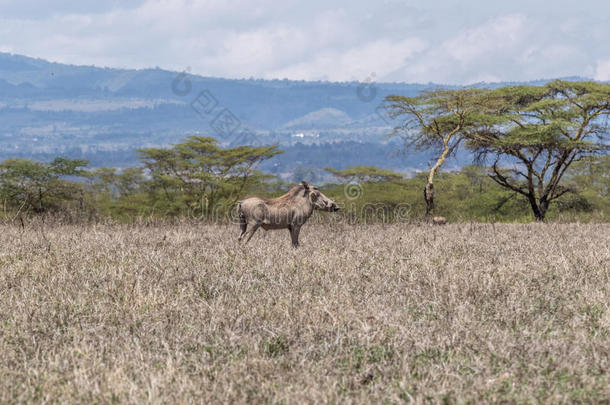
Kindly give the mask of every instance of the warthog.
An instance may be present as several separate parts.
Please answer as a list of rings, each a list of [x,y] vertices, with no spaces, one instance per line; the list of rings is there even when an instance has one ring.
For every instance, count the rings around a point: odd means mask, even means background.
[[[432,218],[432,224],[435,225],[445,225],[447,222],[446,218],[441,216],[436,216]]]
[[[298,238],[301,227],[309,218],[315,209],[334,212],[340,209],[335,202],[327,197],[314,186],[303,181],[281,197],[270,199],[255,196],[246,198],[238,203],[238,212],[240,220],[241,234],[237,240],[241,241],[249,232],[246,243],[251,239],[256,230],[260,227],[266,230],[273,229],[289,229],[293,246],[299,246]]]

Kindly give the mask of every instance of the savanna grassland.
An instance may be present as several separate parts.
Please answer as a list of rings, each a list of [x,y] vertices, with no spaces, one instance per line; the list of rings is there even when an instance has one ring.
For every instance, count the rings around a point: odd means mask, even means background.
[[[0,225],[0,403],[321,403],[482,402],[609,403],[610,394],[610,224],[454,224],[441,227],[402,224],[388,225],[308,224],[302,229],[300,249],[292,249],[287,231],[258,232],[247,246],[237,245],[238,227],[187,223],[170,225],[44,225],[34,221],[23,226]]]

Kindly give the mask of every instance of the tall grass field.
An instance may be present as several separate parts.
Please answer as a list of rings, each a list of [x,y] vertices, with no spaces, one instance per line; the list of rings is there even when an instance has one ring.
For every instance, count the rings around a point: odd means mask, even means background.
[[[118,403],[122,404],[217,403],[491,403],[609,403],[610,395],[610,224],[453,224],[438,227],[410,224],[381,225],[311,224],[303,226],[298,250],[291,247],[288,231],[259,231],[247,245],[238,245],[239,226],[185,223],[169,225],[51,225],[35,222],[0,226],[0,403]]]

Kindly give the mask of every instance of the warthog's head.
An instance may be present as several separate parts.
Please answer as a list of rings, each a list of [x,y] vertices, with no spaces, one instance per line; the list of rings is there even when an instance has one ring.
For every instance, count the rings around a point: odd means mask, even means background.
[[[307,198],[309,198],[315,209],[332,212],[340,210],[335,202],[326,196],[315,186],[311,185],[304,181],[300,184],[302,184],[306,191]]]

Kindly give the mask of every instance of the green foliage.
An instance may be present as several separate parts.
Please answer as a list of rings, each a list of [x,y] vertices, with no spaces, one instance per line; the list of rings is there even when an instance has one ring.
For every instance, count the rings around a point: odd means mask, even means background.
[[[270,177],[257,170],[258,163],[282,152],[275,146],[251,147],[246,146],[224,149],[219,147],[213,138],[189,137],[186,141],[171,148],[153,148],[140,150],[143,167],[126,168],[121,171],[113,168],[102,168],[86,171],[87,161],[58,158],[49,163],[44,163],[21,159],[10,159],[0,163],[0,196],[4,213],[31,212],[39,214],[54,211],[64,211],[76,204],[82,211],[89,211],[90,215],[128,220],[144,216],[169,216],[188,215],[206,218],[225,217],[235,202],[248,190],[255,188]]]
[[[392,95],[386,97],[387,107],[391,117],[404,119],[402,123],[394,128],[391,136],[400,136],[405,140],[405,148],[430,149],[438,150],[435,164],[430,168],[424,191],[424,197],[426,204],[425,216],[429,217],[435,206],[434,199],[434,180],[436,173],[451,154],[456,152],[462,142],[470,133],[478,128],[497,124],[502,119],[492,113],[497,109],[495,104],[489,96],[490,91],[485,89],[465,89],[453,90],[439,89],[433,91],[423,92],[417,97],[407,97]]]
[[[127,168],[119,172],[113,168],[100,168],[92,171],[89,176],[90,181],[89,189],[96,206],[98,214],[103,217],[110,217],[122,219],[127,219],[145,215],[149,215],[152,211],[149,197],[146,188],[147,182],[143,167],[136,167],[132,168]]]
[[[207,138],[191,138],[186,142],[167,149],[147,149],[142,152],[145,166],[122,169],[106,168],[85,171],[87,162],[60,158],[44,163],[21,159],[10,159],[0,163],[0,197],[4,214],[42,214],[50,212],[81,212],[86,219],[110,217],[123,221],[132,221],[140,217],[195,216],[210,220],[225,218],[234,201],[248,194],[275,197],[284,193],[293,185],[280,181],[270,181],[270,176],[260,173],[255,167],[256,163],[279,152],[274,147],[222,149]],[[428,173],[418,173],[409,178],[393,171],[367,166],[354,166],[342,170],[326,169],[342,180],[342,184],[327,184],[322,187],[325,194],[337,202],[344,209],[332,215],[332,219],[356,223],[410,221],[419,219],[427,209],[420,195],[428,180]],[[530,203],[526,197],[498,184],[488,173],[494,168],[470,164],[459,171],[438,173],[435,189],[439,197],[436,212],[451,221],[514,221],[525,222],[531,220]],[[564,177],[565,186],[578,192],[562,195],[548,211],[548,218],[557,220],[606,221],[610,216],[610,156],[588,156],[573,163]]]
[[[331,168],[325,168],[325,170],[330,172],[336,177],[344,181],[350,182],[355,181],[359,183],[364,182],[371,182],[382,181],[391,182],[403,179],[404,175],[399,173],[371,166],[352,166],[346,169],[339,170]]]
[[[481,162],[491,156],[490,177],[500,186],[526,198],[537,220],[544,220],[551,203],[574,189],[563,184],[562,180],[568,169],[573,163],[596,152],[608,150],[607,138],[609,128],[606,117],[610,114],[610,84],[591,82],[569,82],[557,80],[542,86],[517,86],[494,89],[473,89],[439,90],[423,93],[417,97],[390,96],[386,98],[391,116],[403,118],[404,122],[395,128],[393,134],[403,136],[408,145],[426,149],[438,149],[442,151],[430,171],[424,195],[427,203],[427,215],[433,207],[434,190],[432,186],[436,170],[441,167],[447,157],[464,141],[469,148],[476,152]],[[586,207],[574,199],[574,205]]]
[[[498,108],[498,103],[491,95],[491,91],[486,89],[463,89],[453,90],[439,89],[432,91],[423,92],[417,97],[406,97],[395,95],[391,95],[385,98],[386,103],[385,107],[391,117],[402,119],[401,124],[395,127],[390,135],[402,137],[407,147],[419,149],[433,149],[441,151],[446,150],[453,153],[469,132],[483,126],[488,126],[503,122],[502,118],[495,114]]]
[[[0,187],[5,212],[39,213],[78,210],[98,218],[111,217],[124,222],[147,216],[161,217],[194,214],[181,206],[192,197],[178,189],[168,189],[175,201],[169,200],[164,190],[152,176],[147,175],[143,167],[129,168],[120,171],[110,168],[100,168],[84,173],[82,163],[72,170],[64,171],[54,169],[57,165],[21,160],[1,162]],[[427,174],[419,173],[410,178],[400,178],[400,174],[376,168],[352,167],[336,173],[345,175],[346,182],[342,184],[326,184],[322,191],[344,208],[331,218],[354,223],[409,221],[422,217],[426,208],[420,194],[427,181]],[[451,221],[466,221],[470,220],[498,222],[514,221],[525,222],[530,220],[529,204],[526,198],[499,185],[488,176],[488,167],[471,165],[454,172],[439,172],[435,190],[440,198],[436,211]],[[609,155],[585,159],[574,164],[566,177],[570,185],[578,188],[579,194],[565,194],[549,211],[549,219],[585,220],[606,220],[610,215],[610,201],[608,171]],[[267,177],[254,175],[237,197],[241,198],[248,194],[275,197],[287,191],[292,185],[279,181],[268,181]],[[58,172],[81,176],[70,181]],[[42,203],[37,198],[39,185],[42,192]],[[214,212],[224,218],[226,211]],[[221,193],[219,199],[226,198],[228,194]],[[358,193],[349,193],[352,186]],[[206,218],[213,221],[212,212]]]
[[[438,215],[445,216],[449,221],[520,222],[531,222],[531,210],[528,200],[523,196],[498,185],[488,174],[489,168],[484,166],[471,165],[463,167],[460,171],[438,172],[436,184],[436,192],[439,198],[435,209]],[[419,173],[411,178],[389,182],[384,181],[359,183],[360,195],[355,199],[346,191],[350,184],[342,185],[325,185],[324,193],[345,209],[335,215],[344,215],[354,222],[405,221],[418,220],[425,212],[425,203],[421,197],[421,191],[426,185],[427,173]],[[597,174],[592,174],[587,167],[579,179],[581,186],[579,194],[567,194],[557,200],[557,204],[549,209],[548,218],[552,220],[577,220],[586,221],[594,219],[605,221],[610,215],[610,196],[595,188],[599,182]]]
[[[244,190],[267,177],[256,168],[259,163],[280,153],[276,146],[265,146],[259,147],[241,146],[225,149],[219,147],[215,138],[191,136],[185,142],[168,149],[151,148],[139,150],[142,161],[151,178],[145,186],[151,202],[166,215],[193,215],[206,218],[220,214],[224,215],[240,197]]]
[[[48,163],[36,162],[24,159],[9,159],[0,163],[0,197],[3,202],[4,211],[11,210],[16,210],[20,212],[29,212],[42,213],[50,211],[55,211],[66,208],[66,204],[77,202],[82,206],[84,195],[84,189],[82,184],[67,180],[66,177],[87,177],[87,172],[83,170],[89,162],[82,160],[73,160],[59,157]]]
[[[498,89],[490,92],[485,99],[501,122],[490,125],[483,125],[467,133],[468,146],[483,157],[491,155],[494,161],[491,167],[491,178],[501,186],[527,198],[537,220],[544,220],[551,201],[555,200],[575,189],[562,184],[562,180],[571,164],[595,152],[607,149],[607,144],[604,140],[608,133],[607,117],[610,113],[610,85],[592,82],[568,82],[557,80],[542,86],[518,86]]]

